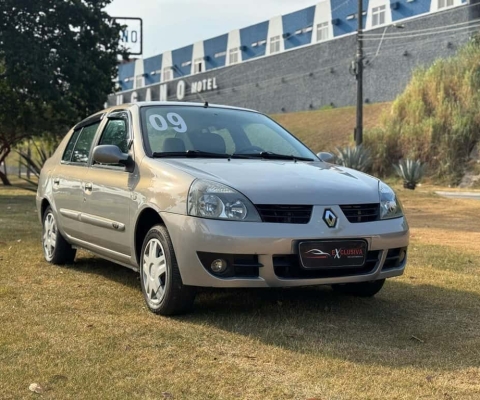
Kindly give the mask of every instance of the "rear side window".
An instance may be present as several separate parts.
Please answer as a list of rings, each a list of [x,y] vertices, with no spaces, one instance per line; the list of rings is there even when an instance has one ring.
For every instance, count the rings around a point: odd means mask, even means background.
[[[83,128],[75,144],[73,152],[71,159],[71,162],[78,163],[86,164],[88,161],[91,148],[94,137],[99,126],[101,122],[99,122]]]
[[[69,162],[70,162],[73,152],[74,147],[77,141],[79,135],[81,131],[81,129],[77,129],[79,130],[74,131],[68,143],[62,158],[62,161]]]

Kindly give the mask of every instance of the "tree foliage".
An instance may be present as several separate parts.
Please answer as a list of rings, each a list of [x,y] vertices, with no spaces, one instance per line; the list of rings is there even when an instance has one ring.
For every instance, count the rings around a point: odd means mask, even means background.
[[[113,78],[116,74],[120,25],[113,23],[110,17],[103,10],[112,0],[3,0],[0,4],[0,95],[2,99],[0,106],[0,161],[1,163],[14,145],[25,138],[47,133],[56,137],[62,137],[71,125],[102,108],[108,94],[114,91]]]

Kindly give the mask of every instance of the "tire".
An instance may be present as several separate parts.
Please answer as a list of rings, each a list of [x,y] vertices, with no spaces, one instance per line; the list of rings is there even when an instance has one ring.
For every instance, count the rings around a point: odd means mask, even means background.
[[[58,265],[72,264],[74,262],[76,251],[65,239],[59,231],[56,219],[51,207],[49,205],[43,215],[42,245],[44,256],[46,261],[53,264]]]
[[[143,242],[140,260],[140,278],[142,290],[146,304],[153,313],[166,316],[182,314],[186,313],[192,310],[196,292],[194,287],[183,285],[180,273],[171,240],[167,230],[163,225],[156,225],[149,230]]]
[[[382,288],[385,282],[385,279],[378,280],[358,283],[338,284],[332,285],[332,289],[337,292],[350,295],[361,297],[372,297],[376,295]]]

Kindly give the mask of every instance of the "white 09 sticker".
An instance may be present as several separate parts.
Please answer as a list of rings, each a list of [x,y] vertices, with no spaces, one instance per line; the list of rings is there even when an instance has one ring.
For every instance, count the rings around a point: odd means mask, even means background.
[[[168,113],[166,117],[167,121],[162,115],[154,114],[149,117],[149,121],[155,130],[161,131],[165,131],[171,126],[176,132],[183,133],[187,132],[187,125],[185,121],[179,114],[175,113]],[[168,121],[170,124],[169,126]]]

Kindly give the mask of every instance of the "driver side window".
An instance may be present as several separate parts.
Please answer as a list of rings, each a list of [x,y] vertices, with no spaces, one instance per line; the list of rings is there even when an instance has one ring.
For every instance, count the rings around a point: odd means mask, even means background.
[[[109,119],[103,131],[99,141],[97,145],[114,145],[118,147],[122,153],[128,153],[129,138],[128,129],[128,119]],[[125,166],[120,164],[102,164],[94,161],[94,165],[98,166],[113,167],[120,167],[124,170]]]
[[[108,122],[103,132],[98,145],[116,145],[124,153],[128,153],[128,138],[127,121],[122,119],[112,119],[108,121]]]
[[[286,140],[275,133],[272,129],[265,125],[253,123],[243,126],[244,131],[251,145],[262,149],[265,151],[269,151],[280,154],[300,156],[300,153]]]

